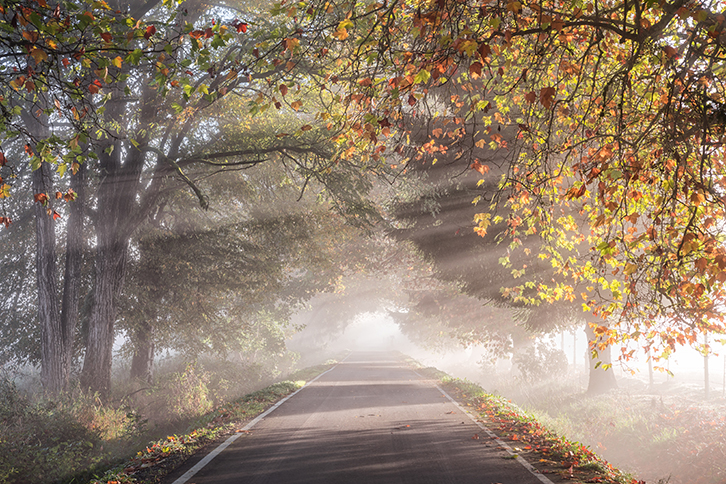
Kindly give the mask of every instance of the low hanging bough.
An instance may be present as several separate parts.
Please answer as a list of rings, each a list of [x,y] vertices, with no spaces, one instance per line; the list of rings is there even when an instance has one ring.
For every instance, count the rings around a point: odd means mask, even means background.
[[[700,333],[724,332],[722,303],[726,273],[723,222],[726,204],[726,172],[723,146],[726,129],[724,1],[557,0],[553,1],[396,0],[280,3],[275,11],[297,25],[296,49],[336,61],[321,87],[346,105],[338,120],[349,130],[338,138],[341,156],[364,156],[375,163],[404,172],[421,163],[447,156],[467,159],[471,168],[481,173],[484,187],[493,177],[499,186],[493,203],[478,216],[476,230],[484,235],[490,226],[506,222],[512,260],[532,247],[522,244],[523,238],[539,237],[537,256],[553,267],[551,279],[528,279],[527,267],[511,265],[522,285],[502,289],[513,301],[537,304],[562,300],[578,306],[601,321],[594,329],[604,343],[643,345],[651,354],[664,356],[681,344],[698,344]]]

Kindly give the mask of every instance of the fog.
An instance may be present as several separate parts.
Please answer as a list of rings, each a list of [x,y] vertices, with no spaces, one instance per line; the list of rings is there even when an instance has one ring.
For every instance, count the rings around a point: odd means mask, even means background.
[[[422,365],[435,367],[456,377],[465,378],[481,385],[487,392],[502,395],[533,414],[551,428],[572,440],[583,443],[618,467],[648,482],[665,483],[723,482],[721,473],[713,467],[712,458],[697,450],[713,444],[723,445],[726,352],[720,344],[714,345],[709,360],[710,395],[706,398],[704,390],[704,356],[693,348],[681,347],[666,361],[656,363],[673,372],[650,371],[644,354],[626,363],[616,363],[611,370],[616,376],[618,388],[602,395],[586,394],[589,366],[586,335],[581,328],[543,334],[532,340],[534,345],[543,344],[567,363],[554,374],[532,381],[520,374],[509,353],[494,359],[484,344],[463,344],[444,334],[446,344],[436,349],[427,348],[411,340],[386,310],[361,312],[336,331],[321,331],[313,321],[288,341],[289,349],[301,353],[301,362],[318,358],[338,358],[350,351],[400,351]],[[319,344],[309,345],[315,339]]]

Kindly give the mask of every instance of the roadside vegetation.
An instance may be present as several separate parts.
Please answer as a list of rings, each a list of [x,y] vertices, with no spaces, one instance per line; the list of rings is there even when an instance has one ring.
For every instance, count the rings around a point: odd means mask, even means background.
[[[193,452],[224,434],[236,431],[240,422],[258,415],[275,402],[304,385],[305,381],[328,369],[334,362],[310,367],[289,374],[286,380],[270,384],[273,375],[256,372],[257,379],[253,381],[254,368],[237,368],[238,381],[227,380],[211,370],[211,365],[188,365],[160,376],[159,383],[121,394],[130,388],[119,384],[113,398],[104,403],[95,396],[72,390],[52,398],[26,394],[7,378],[0,381],[0,482],[9,484],[34,483],[131,483],[154,482],[178,466]]]
[[[587,446],[562,435],[535,416],[503,397],[487,393],[477,384],[470,381],[452,377],[434,368],[424,368],[417,371],[422,374],[440,381],[441,387],[462,405],[470,408],[471,413],[478,414],[478,420],[492,431],[515,452],[514,456],[522,456],[543,474],[555,476],[576,483],[637,484],[641,481],[611,465]],[[488,439],[483,434],[477,438]]]
[[[722,484],[726,479],[726,466],[723,459],[726,454],[726,401],[722,398],[703,399],[701,388],[674,383],[666,388],[651,389],[644,383],[622,381],[619,389],[595,396],[585,394],[579,381],[571,377],[555,381],[549,380],[518,388],[514,384],[497,386],[497,390],[520,405],[551,429],[574,440],[585,442],[595,451],[620,467],[634,473],[649,483],[690,484]]]

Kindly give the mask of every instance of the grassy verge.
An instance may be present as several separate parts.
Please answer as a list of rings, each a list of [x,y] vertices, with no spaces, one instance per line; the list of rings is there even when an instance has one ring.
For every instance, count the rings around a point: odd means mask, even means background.
[[[306,382],[333,366],[335,362],[329,362],[325,364],[306,368],[287,376],[289,380],[279,382],[230,402],[197,419],[183,435],[173,435],[150,443],[140,450],[134,458],[108,470],[100,477],[92,480],[90,484],[146,484],[155,483],[181,465],[187,458],[206,445],[234,432],[239,432],[244,423],[260,414],[275,403],[303,386]]]
[[[542,473],[551,475],[553,479],[576,483],[635,484],[641,482],[615,468],[584,445],[578,442],[573,442],[547,428],[535,418],[504,398],[486,393],[480,386],[466,380],[454,378],[434,368],[419,368],[418,372],[432,379],[439,380],[441,387],[462,405],[479,416],[478,420],[492,431],[518,454],[523,457]]]

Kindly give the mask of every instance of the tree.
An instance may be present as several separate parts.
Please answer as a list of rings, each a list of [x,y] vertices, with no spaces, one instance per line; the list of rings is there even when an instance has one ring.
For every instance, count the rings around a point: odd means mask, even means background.
[[[329,203],[318,200],[314,189],[301,194],[302,177],[298,180],[273,165],[266,165],[235,174],[229,173],[206,180],[215,208],[231,204],[236,208],[204,212],[188,197],[177,195],[138,237],[135,243],[137,255],[131,263],[119,323],[131,335],[132,351],[131,377],[148,379],[155,350],[174,349],[193,359],[204,353],[248,358],[261,353],[260,348],[270,346],[279,354],[285,343],[279,340],[284,334],[292,313],[318,292],[329,290],[342,271],[348,255],[342,249],[351,238],[362,237],[363,233],[345,223],[345,219],[333,212]]]
[[[502,221],[491,208],[482,212],[479,229],[483,232],[489,222],[504,222],[515,242],[522,234],[537,232],[546,242],[543,254],[561,275],[555,283],[537,285],[536,301],[579,300],[585,311],[614,322],[599,329],[607,342],[636,342],[667,354],[679,342],[694,342],[701,331],[723,331],[720,310],[726,266],[722,231],[717,221],[724,216],[723,85],[724,36],[719,4],[707,2],[582,2],[546,3],[513,1],[479,2],[439,0],[428,2],[336,3],[327,10],[307,9],[307,27],[337,47],[348,37],[356,38],[344,81],[348,94],[351,131],[358,146],[381,159],[384,153],[405,153],[410,133],[408,117],[424,118],[432,129],[430,140],[420,148],[439,153],[442,136],[455,139],[447,148],[468,159],[471,168],[500,175],[498,186],[504,195],[497,200],[518,216]],[[507,151],[501,162],[477,157],[477,149],[490,145]],[[466,93],[452,93],[453,109],[441,104],[442,89],[453,84]],[[417,159],[389,156],[389,164],[408,166]],[[515,134],[511,139],[497,129],[497,125]],[[590,248],[573,254],[573,246]]]
[[[294,82],[287,65],[267,60],[292,49],[286,40],[287,24],[274,26],[260,16],[255,30],[246,21],[230,16],[223,22],[213,18],[206,6],[190,1],[181,6],[151,2],[138,2],[127,5],[131,17],[100,2],[95,10],[63,3],[57,10],[42,6],[30,12],[30,27],[16,35],[36,44],[28,46],[24,40],[7,58],[25,59],[31,51],[25,74],[10,83],[13,95],[3,99],[12,106],[5,119],[6,137],[27,145],[13,156],[26,152],[34,171],[34,197],[37,203],[37,263],[44,386],[52,392],[64,388],[69,368],[68,349],[73,336],[78,298],[78,259],[72,255],[84,253],[73,236],[88,230],[93,241],[94,274],[81,385],[105,394],[109,390],[116,303],[121,293],[133,234],[160,209],[169,193],[187,185],[205,207],[208,199],[194,179],[207,177],[217,171],[236,170],[273,160],[301,173],[305,179],[322,181],[329,193],[337,190],[339,208],[362,221],[371,214],[359,194],[368,186],[361,180],[348,183],[361,167],[338,162],[340,169],[333,171],[332,151],[326,144],[326,128],[302,115],[303,101],[293,100],[289,105],[291,137],[275,132],[255,137],[226,137],[209,109],[232,92],[258,112],[260,86],[278,85],[279,77]],[[68,235],[63,297],[58,300],[55,240],[61,227]],[[56,24],[62,24],[69,46],[90,36],[85,51],[52,49],[61,44],[51,38]],[[63,212],[54,202],[57,195],[70,201],[67,224],[56,225]],[[64,192],[56,188],[57,178],[71,172],[75,188]],[[13,27],[12,11],[5,10],[7,25]],[[295,97],[304,97],[298,88]]]

